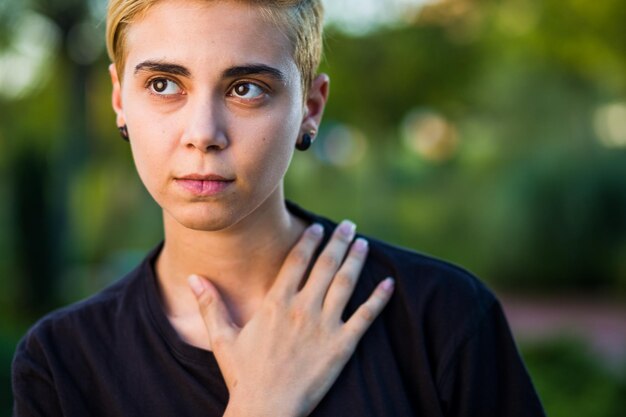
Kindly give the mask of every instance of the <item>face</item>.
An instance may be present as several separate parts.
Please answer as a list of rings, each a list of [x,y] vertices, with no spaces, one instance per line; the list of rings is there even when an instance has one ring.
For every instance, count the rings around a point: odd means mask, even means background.
[[[253,6],[231,1],[163,0],[151,8],[144,17],[130,24],[125,45],[127,56],[121,85],[114,66],[110,67],[113,83],[113,103],[119,126],[127,125],[133,155],[139,175],[151,195],[164,210],[164,215],[189,228],[199,230],[221,230],[236,224],[275,199],[282,198],[282,181],[292,156],[296,140],[304,133],[317,129],[326,99],[328,81],[325,75],[316,79],[307,97],[303,101],[299,71],[292,57],[292,45],[283,32],[262,17]]]

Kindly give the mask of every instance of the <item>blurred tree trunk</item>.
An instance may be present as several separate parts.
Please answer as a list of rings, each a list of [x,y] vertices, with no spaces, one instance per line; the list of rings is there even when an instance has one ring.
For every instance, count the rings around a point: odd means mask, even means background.
[[[17,257],[16,261],[21,278],[19,298],[19,307],[21,311],[33,316],[37,315],[52,307],[52,302],[54,291],[54,284],[58,275],[58,267],[55,263],[57,246],[50,225],[51,200],[47,194],[47,179],[49,168],[45,156],[35,150],[25,149],[18,152],[13,158],[14,170],[14,209],[16,225],[16,249]]]
[[[86,83],[88,75],[88,67],[74,62],[70,56],[70,33],[75,26],[87,18],[86,2],[79,0],[41,0],[33,2],[33,9],[54,21],[59,28],[62,38],[58,67],[66,72],[60,76],[69,80],[68,108],[62,114],[66,115],[60,137],[47,138],[58,143],[54,155],[44,155],[36,149],[23,148],[13,160],[15,176],[14,194],[16,225],[19,235],[16,242],[18,270],[21,275],[18,309],[31,317],[37,317],[55,307],[62,301],[57,291],[59,280],[72,261],[72,245],[68,219],[70,183],[87,158],[88,141],[86,125]]]

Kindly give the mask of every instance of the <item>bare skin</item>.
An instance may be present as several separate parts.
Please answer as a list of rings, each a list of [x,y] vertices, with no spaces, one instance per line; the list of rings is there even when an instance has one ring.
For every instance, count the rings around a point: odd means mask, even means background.
[[[304,272],[321,237],[284,208],[283,180],[297,141],[304,133],[318,130],[328,94],[329,78],[324,74],[317,76],[305,98],[302,94],[300,73],[293,59],[291,41],[251,5],[234,1],[162,0],[129,26],[126,42],[127,57],[123,75],[110,65],[113,87],[112,101],[119,126],[127,125],[135,165],[144,185],[163,210],[165,244],[155,266],[164,309],[181,338],[192,345],[214,351],[231,396],[226,416],[300,416],[309,414],[332,385],[368,326],[389,300],[392,285],[387,280],[348,322],[342,323],[340,316],[353,289],[367,252],[362,242],[353,245],[346,260],[341,264],[354,236],[354,225],[345,221],[327,246],[303,288]]]
[[[198,299],[199,308],[207,328],[211,345],[229,390],[230,400],[224,416],[230,417],[253,416],[306,416],[314,409],[328,391],[354,351],[359,340],[390,299],[393,289],[393,280],[389,278],[381,282],[366,302],[362,304],[347,322],[342,322],[341,315],[352,293],[367,254],[367,241],[358,238],[348,250],[353,233],[340,225],[316,262],[303,288],[299,290],[308,264],[322,236],[321,226],[315,225],[308,228],[285,261],[275,283],[249,322],[243,328],[235,324],[215,287],[205,278],[193,274],[188,281]],[[341,260],[349,249],[348,255],[342,265]]]

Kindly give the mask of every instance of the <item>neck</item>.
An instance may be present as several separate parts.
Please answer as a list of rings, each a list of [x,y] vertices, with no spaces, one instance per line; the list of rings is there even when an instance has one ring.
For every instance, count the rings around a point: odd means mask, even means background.
[[[305,228],[304,222],[287,212],[282,198],[269,200],[240,222],[224,230],[208,232],[188,229],[164,212],[165,243],[155,266],[164,307],[169,317],[174,319],[194,316],[198,313],[195,299],[187,284],[187,277],[192,274],[204,275],[218,288],[236,323],[243,324],[249,319],[273,283],[286,256]]]

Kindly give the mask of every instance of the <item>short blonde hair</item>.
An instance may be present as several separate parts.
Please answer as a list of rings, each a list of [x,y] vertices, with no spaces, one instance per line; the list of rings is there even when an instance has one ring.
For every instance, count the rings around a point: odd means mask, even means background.
[[[305,97],[311,85],[318,67],[322,54],[323,8],[321,0],[231,0],[252,4],[259,7],[262,14],[280,27],[285,30],[293,46],[293,58],[300,72],[302,81],[302,87]],[[106,27],[106,39],[107,49],[110,59],[115,65],[119,75],[122,76],[126,57],[125,43],[128,27],[134,21],[146,13],[150,7],[162,0],[109,0]]]

